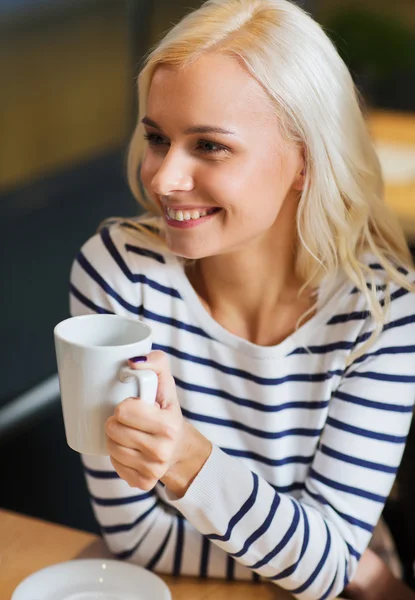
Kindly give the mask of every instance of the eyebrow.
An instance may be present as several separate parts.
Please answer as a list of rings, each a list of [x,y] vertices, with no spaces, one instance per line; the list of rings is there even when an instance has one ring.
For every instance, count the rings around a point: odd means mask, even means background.
[[[232,131],[218,127],[206,125],[198,125],[187,128],[184,132],[187,135],[194,134],[215,133],[229,135],[236,135],[236,133]],[[142,123],[149,126],[162,131],[161,127],[153,120],[146,116],[142,119]]]

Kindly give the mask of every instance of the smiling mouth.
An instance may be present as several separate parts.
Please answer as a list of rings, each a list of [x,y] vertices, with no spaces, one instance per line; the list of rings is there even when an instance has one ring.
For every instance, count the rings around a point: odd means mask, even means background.
[[[200,209],[182,210],[176,210],[170,207],[165,207],[165,214],[168,220],[180,222],[185,221],[197,221],[205,217],[213,214],[219,212],[221,208]]]

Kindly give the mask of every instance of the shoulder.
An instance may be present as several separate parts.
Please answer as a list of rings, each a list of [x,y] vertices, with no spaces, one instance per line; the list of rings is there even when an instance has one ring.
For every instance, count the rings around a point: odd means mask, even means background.
[[[105,227],[87,241],[80,250],[76,258],[75,262],[87,267],[88,263],[107,275],[113,274],[134,281],[134,273],[149,274],[167,269],[172,260],[172,254],[158,242],[155,232],[143,228],[141,231],[128,224],[118,224]]]
[[[394,266],[397,274],[390,273],[388,269],[370,255],[365,258],[367,294],[355,288],[351,289],[351,296],[355,298],[356,305],[355,310],[350,313],[350,318],[360,320],[360,325],[355,341],[355,350],[358,356],[357,365],[378,360],[378,369],[386,371],[398,363],[405,371],[413,371],[415,355],[413,341],[415,334],[415,271],[411,267],[395,262]],[[369,304],[368,296],[373,295],[376,299],[376,303]],[[377,319],[382,312],[382,320]]]
[[[116,224],[105,228],[92,237],[82,246],[73,263],[70,278],[70,286],[72,309],[73,314],[79,314],[87,307],[97,312],[107,311],[118,313],[127,311],[136,315],[141,313],[144,296],[149,289],[173,296],[178,297],[178,293],[169,283],[174,279],[171,271],[175,264],[170,253],[145,233],[141,233],[132,228]]]
[[[393,277],[390,272],[371,255],[367,255],[365,262],[369,270],[370,279],[367,284],[369,290],[373,290],[382,307],[385,311],[385,325],[406,317],[412,317],[408,320],[414,320],[415,312],[415,272],[414,268],[395,261],[393,265],[396,273]]]
[[[327,333],[336,343],[341,339],[353,351],[361,347],[371,338],[372,342],[376,339],[375,346],[396,345],[400,338],[410,345],[409,340],[415,336],[415,271],[406,265],[395,264],[397,275],[390,273],[372,254],[365,254],[360,258],[364,285],[357,286],[343,271],[338,273],[337,279],[331,278],[324,291],[328,297],[327,303],[321,307]]]
[[[333,316],[332,320],[339,323],[359,319],[369,323],[373,315],[371,309],[376,301],[385,312],[385,322],[396,316],[409,312],[415,312],[415,269],[402,264],[394,263],[395,275],[388,270],[371,254],[365,254],[361,259],[362,271],[364,286],[357,287],[344,272],[338,274],[337,279],[330,280],[331,288],[327,283],[325,289],[330,299],[337,300],[334,304],[341,313]]]

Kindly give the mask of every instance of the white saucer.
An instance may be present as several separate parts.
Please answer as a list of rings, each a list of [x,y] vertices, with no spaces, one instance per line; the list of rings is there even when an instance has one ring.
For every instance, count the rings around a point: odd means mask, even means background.
[[[80,559],[57,564],[43,569],[31,575],[18,585],[12,596],[11,600],[171,600],[171,594],[166,584],[155,574],[139,566],[113,560],[97,559]]]

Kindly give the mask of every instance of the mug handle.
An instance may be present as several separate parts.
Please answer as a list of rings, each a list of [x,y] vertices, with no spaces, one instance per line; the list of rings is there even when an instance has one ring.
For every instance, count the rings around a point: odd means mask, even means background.
[[[123,367],[119,373],[119,379],[122,383],[129,381],[134,377],[137,381],[140,399],[148,404],[154,404],[156,400],[158,382],[158,378],[155,372],[150,370],[135,370],[128,367]]]

